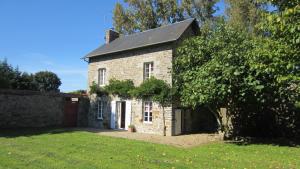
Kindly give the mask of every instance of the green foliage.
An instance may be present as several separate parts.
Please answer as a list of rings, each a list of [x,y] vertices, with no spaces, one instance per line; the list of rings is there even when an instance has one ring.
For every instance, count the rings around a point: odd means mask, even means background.
[[[136,127],[132,124],[131,124],[127,126],[129,127],[127,128],[131,128],[134,129]]]
[[[91,87],[90,85],[90,89],[89,93],[91,94],[95,94],[99,97],[103,96],[108,94],[106,90],[105,92],[105,89],[101,87],[94,81],[93,80]]]
[[[201,1],[193,0],[149,0],[145,1],[137,0],[124,0],[126,8],[123,7],[120,3],[116,3],[113,17],[115,30],[119,32],[125,34],[129,34],[135,32],[142,31],[158,27],[165,24],[178,22],[191,17],[197,18],[200,23],[204,23],[208,20],[212,20],[215,9],[216,0],[205,0]]]
[[[300,55],[300,8],[299,1],[297,0],[291,1],[293,0],[289,1],[286,1],[286,3],[282,3],[279,7],[280,10],[276,12],[266,13],[263,16],[262,14],[263,20],[258,26],[260,28],[262,35],[266,34],[275,40],[280,41],[291,47],[292,51],[290,51],[292,55]],[[276,2],[277,5],[277,1],[272,1]]]
[[[260,22],[261,17],[260,16],[262,12],[266,11],[266,3],[262,2],[245,0],[225,0],[227,4],[226,15],[227,13],[228,19],[228,23],[236,29],[243,29],[248,31],[254,33],[257,31],[255,27],[256,24]]]
[[[34,74],[29,74],[25,72],[18,74],[15,84],[13,86],[14,89],[25,90],[37,90],[37,86],[35,82],[35,78]]]
[[[269,117],[269,122],[273,120],[276,125],[282,125],[287,128],[294,128],[295,121],[286,119],[293,119],[293,108],[291,107],[299,98],[299,64],[300,59],[298,55],[293,55],[293,48],[286,44],[271,38],[253,36],[245,32],[237,30],[223,24],[220,24],[205,36],[197,37],[186,41],[180,46],[176,52],[176,58],[174,62],[174,77],[177,90],[180,95],[183,104],[189,106],[207,105],[212,106],[217,109],[221,107],[225,107],[229,108],[231,114],[240,122],[247,117],[250,122],[252,116],[256,118],[259,113],[263,118],[271,114],[277,117],[273,119]],[[267,132],[273,130],[278,130],[273,126],[263,127]],[[264,121],[260,121],[254,119],[255,123],[263,125]],[[245,120],[246,125],[251,125]],[[285,133],[279,133],[284,135]]]
[[[154,78],[156,77],[151,77],[143,82],[140,86],[131,91],[131,94],[138,99],[142,99],[145,100],[150,99],[154,101],[159,103],[160,105],[164,107],[171,103],[172,93],[173,93],[171,88],[169,84],[162,80],[158,79]]]
[[[15,69],[10,65],[7,63],[7,60],[3,60],[5,61],[0,61],[0,88],[12,88],[13,85],[15,80],[19,73],[17,69]]]
[[[10,65],[8,64],[6,60],[2,61],[0,61],[0,88],[9,89],[27,90],[50,91],[59,91],[59,89],[58,89],[61,84],[60,80],[57,76],[57,75],[51,72],[46,71],[44,72],[39,72],[35,74],[29,74],[25,72],[21,72],[17,69],[19,68],[14,68]]]
[[[86,94],[87,93],[86,90],[79,89],[81,90],[77,90],[69,92],[67,93],[74,94]]]
[[[59,92],[59,87],[61,84],[61,82],[59,78],[55,73],[47,71],[41,71],[36,73],[35,73],[34,77],[36,86],[39,91],[50,91]]]
[[[125,80],[123,81],[114,79],[110,79],[109,81],[109,85],[105,86],[105,90],[110,94],[114,95],[118,95],[120,97],[125,99],[130,98],[130,91],[134,89],[134,84],[132,80]]]

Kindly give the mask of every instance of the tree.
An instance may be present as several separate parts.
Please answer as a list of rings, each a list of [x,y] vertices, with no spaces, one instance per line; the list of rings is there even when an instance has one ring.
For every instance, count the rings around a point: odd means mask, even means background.
[[[290,46],[293,50],[291,54],[294,55],[300,55],[300,28],[299,30],[300,24],[300,9],[299,0],[291,0],[287,1],[271,0],[273,1],[269,1],[274,4],[278,9],[277,11],[273,12],[267,12],[262,15],[263,20],[262,21],[258,26],[260,29],[262,36],[268,36],[275,40],[278,40],[285,44]]]
[[[37,90],[37,87],[34,80],[34,76],[33,74],[29,74],[25,72],[21,72],[23,73],[18,74],[16,81],[13,87],[14,89],[23,90]]]
[[[270,38],[253,36],[245,31],[239,31],[227,25],[222,24],[210,31],[208,35],[189,39],[182,44],[176,52],[174,64],[174,70],[175,86],[181,98],[182,103],[187,106],[192,106],[205,105],[216,111],[222,107],[227,107],[232,117],[233,115],[234,134],[261,134],[261,136],[274,135],[283,135],[294,132],[295,122],[292,117],[295,115],[293,107],[294,103],[299,99],[299,79],[299,68],[294,65],[299,65],[300,58],[290,54],[293,49],[289,46],[279,41],[276,41]]]
[[[228,24],[229,24],[237,29],[244,29],[250,32],[255,33],[256,31],[255,25],[260,22],[261,14],[264,11],[266,11],[265,6],[266,8],[266,3],[262,2],[259,2],[255,0],[226,0],[227,6],[226,13],[228,17]]]
[[[166,135],[166,131],[165,114],[165,107],[166,107],[171,104],[173,92],[169,84],[162,80],[151,77],[152,78],[146,80],[138,87],[137,87],[131,91],[132,96],[137,97],[135,98],[145,100],[149,99],[154,101],[155,102],[160,103],[158,104],[162,107],[163,125],[163,134]]]
[[[39,91],[50,91],[59,92],[59,87],[61,84],[61,82],[59,78],[55,73],[47,71],[41,71],[36,73],[35,73],[34,77],[36,86]]]
[[[219,1],[217,0],[182,0],[181,2],[182,6],[181,8],[183,9],[184,15],[186,15],[190,17],[197,18],[197,20],[201,23],[203,23],[208,20],[212,20],[213,18],[213,14],[215,13],[217,9],[215,6],[215,4]]]
[[[88,92],[86,90],[80,89],[78,90],[77,90],[69,92],[67,93],[74,94],[84,95]]]
[[[4,61],[0,61],[0,88],[12,88],[12,85],[17,75],[16,71],[18,70],[14,69],[13,68],[13,67],[7,63],[7,62],[6,58]]]
[[[196,17],[201,24],[213,18],[213,15],[216,10],[215,7],[217,0],[204,0],[200,1],[196,0],[148,0],[144,1],[138,0],[125,0],[125,2],[128,7],[125,9],[120,3],[116,3],[113,17],[115,30],[119,32],[125,34],[142,31],[155,28],[169,23],[173,23],[184,20],[185,18]]]

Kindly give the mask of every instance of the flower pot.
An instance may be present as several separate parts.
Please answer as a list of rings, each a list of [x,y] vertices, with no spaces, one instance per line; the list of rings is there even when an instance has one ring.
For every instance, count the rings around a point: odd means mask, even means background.
[[[135,131],[134,128],[128,128],[128,132],[134,132]]]

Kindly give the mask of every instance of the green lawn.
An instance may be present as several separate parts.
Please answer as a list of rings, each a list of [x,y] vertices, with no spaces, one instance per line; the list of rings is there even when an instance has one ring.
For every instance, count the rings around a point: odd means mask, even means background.
[[[23,133],[12,131],[0,131],[0,168],[28,168],[32,169],[37,168],[123,168],[129,169],[136,168],[233,168],[300,168],[300,148],[293,147],[266,145],[240,145],[225,143],[217,143],[186,149],[169,146],[109,137],[101,136],[92,133],[80,131],[50,130],[32,134],[28,133],[24,135]]]

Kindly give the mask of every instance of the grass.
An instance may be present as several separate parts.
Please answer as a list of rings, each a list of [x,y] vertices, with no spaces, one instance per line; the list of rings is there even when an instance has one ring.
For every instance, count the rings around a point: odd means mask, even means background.
[[[57,129],[55,130],[44,130],[36,132],[4,131],[0,131],[0,168],[29,168],[33,169],[38,168],[115,168],[119,169],[123,168],[127,169],[138,168],[232,168],[300,168],[300,147],[279,146],[258,144],[246,145],[241,145],[226,143],[217,143],[186,149],[169,146],[117,138],[106,137],[83,131],[77,131]]]

